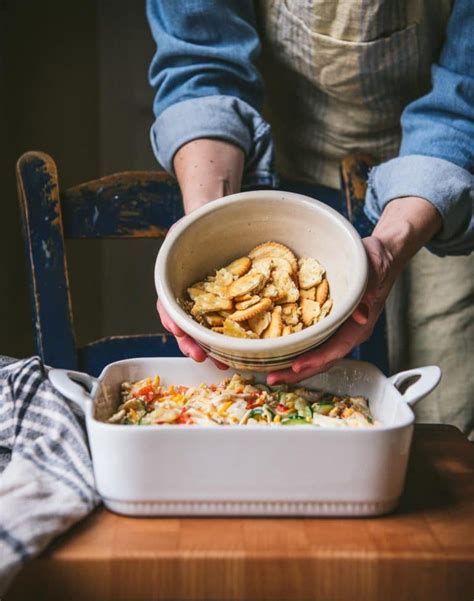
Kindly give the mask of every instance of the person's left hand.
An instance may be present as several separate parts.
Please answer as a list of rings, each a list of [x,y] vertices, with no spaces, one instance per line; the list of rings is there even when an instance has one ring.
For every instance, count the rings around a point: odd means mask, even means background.
[[[369,264],[369,276],[367,288],[361,301],[351,316],[328,341],[315,349],[299,356],[289,369],[273,372],[267,377],[267,383],[271,385],[282,383],[294,383],[330,368],[335,361],[345,356],[356,346],[367,340],[371,334],[398,273],[392,255],[380,239],[372,236],[364,239],[363,243],[367,252]]]

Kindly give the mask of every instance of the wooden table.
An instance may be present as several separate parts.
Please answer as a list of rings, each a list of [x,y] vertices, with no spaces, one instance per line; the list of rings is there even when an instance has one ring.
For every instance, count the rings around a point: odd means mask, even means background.
[[[63,601],[122,601],[163,599],[210,600],[220,599],[351,601],[470,601],[474,600],[474,449],[459,431],[450,426],[417,426],[405,493],[398,511],[393,515],[369,519],[135,519],[116,516],[102,508],[59,540],[19,575],[6,601],[41,601],[55,599]]]

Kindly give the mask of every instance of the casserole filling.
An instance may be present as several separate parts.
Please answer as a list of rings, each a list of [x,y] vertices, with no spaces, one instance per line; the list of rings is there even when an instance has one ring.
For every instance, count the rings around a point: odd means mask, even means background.
[[[244,425],[342,427],[364,427],[378,425],[370,413],[367,399],[363,397],[337,396],[327,392],[283,385],[273,386],[257,383],[252,379],[236,374],[218,384],[201,384],[194,387],[161,385],[159,376],[134,382],[123,382],[121,386],[121,403],[116,412],[107,422],[117,424],[144,425],[165,424]]]

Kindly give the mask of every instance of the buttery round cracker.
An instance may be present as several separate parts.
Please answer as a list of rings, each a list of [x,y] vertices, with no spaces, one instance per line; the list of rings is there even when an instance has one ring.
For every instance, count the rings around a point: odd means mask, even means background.
[[[305,290],[306,289],[300,289],[300,299],[306,298],[312,300],[316,300],[316,287],[312,287]]]
[[[230,317],[233,321],[240,322],[254,317],[260,313],[267,311],[272,307],[272,303],[270,299],[266,298],[260,299],[260,301],[244,310],[237,310],[236,312],[232,313]]]
[[[249,271],[252,266],[252,262],[250,258],[245,256],[234,261],[225,267],[227,271],[236,276],[240,277],[244,275]]]
[[[224,321],[223,331],[222,333],[229,336],[241,338],[256,338],[256,335],[251,331],[246,331],[243,327],[233,320],[229,318]]]
[[[333,303],[332,299],[328,299],[322,306],[321,309],[321,313],[318,319],[319,320],[320,320],[327,316],[330,312],[332,308]]]
[[[197,297],[207,292],[203,289],[192,286],[187,289],[187,292],[192,301],[196,301]]]
[[[317,260],[311,257],[304,257],[299,259],[298,263],[299,267],[298,276],[299,284],[300,288],[308,289],[321,283],[322,280],[325,273],[325,270]]]
[[[264,277],[261,273],[252,271],[236,280],[228,287],[227,294],[227,298],[232,298],[246,294],[251,292],[258,288],[264,283]]]
[[[218,270],[217,269],[215,279],[215,284],[219,286],[226,287],[230,285],[234,281],[234,277],[232,272],[225,268],[222,268]]]
[[[317,288],[316,293],[316,301],[320,304],[321,308],[328,298],[329,294],[329,287],[327,279],[323,279],[322,281]]]
[[[250,296],[249,294],[250,298],[241,301],[235,302],[235,309],[240,310],[244,310],[259,302],[262,298],[258,295],[256,295]]]
[[[208,313],[204,315],[204,317],[206,321],[211,327],[218,326],[222,326],[224,321],[223,317],[217,313]]]
[[[281,258],[286,260],[290,264],[292,271],[296,272],[298,267],[296,257],[290,249],[281,243],[269,241],[259,245],[252,249],[248,254],[251,259],[255,260],[267,257],[272,258]]]
[[[232,301],[209,293],[206,293],[197,297],[193,307],[190,313],[194,316],[206,313],[216,312],[223,310],[230,310],[234,307]]]
[[[259,337],[260,337],[264,330],[266,330],[270,324],[271,320],[271,314],[268,310],[264,312],[259,314],[253,317],[249,318],[248,323],[251,330]]]
[[[252,270],[258,271],[260,273],[268,280],[270,277],[273,266],[272,259],[268,257],[265,257],[252,261]]]
[[[282,305],[282,320],[285,325],[289,325],[291,326],[295,325],[299,322],[301,310],[297,303],[288,303]]]
[[[217,282],[210,282],[206,283],[204,288],[206,292],[210,293],[223,298],[227,298],[227,296],[228,286],[222,286],[217,284]]]
[[[298,289],[293,280],[287,272],[278,270],[274,270],[272,274],[274,284],[278,290],[278,296],[285,300],[285,302],[296,302],[299,298],[300,294]]]
[[[275,338],[281,336],[282,328],[282,322],[281,317],[282,309],[280,305],[274,307],[272,312],[270,325],[268,327],[263,333],[262,338]]]
[[[307,299],[303,299],[301,302],[301,318],[305,326],[309,326],[313,324],[318,318],[321,312],[321,308],[318,302]]]

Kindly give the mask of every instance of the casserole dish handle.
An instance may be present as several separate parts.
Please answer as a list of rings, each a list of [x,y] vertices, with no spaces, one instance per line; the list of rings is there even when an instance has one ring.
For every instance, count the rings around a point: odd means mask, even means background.
[[[82,372],[63,369],[58,369],[52,368],[48,373],[48,377],[53,387],[65,397],[79,405],[85,412],[87,404],[91,402],[96,390],[100,383],[99,380]]]
[[[438,384],[441,378],[441,369],[437,366],[426,366],[424,367],[416,368],[398,373],[388,378],[389,382],[399,391],[403,399],[408,405],[413,406],[420,400],[430,393]]]

